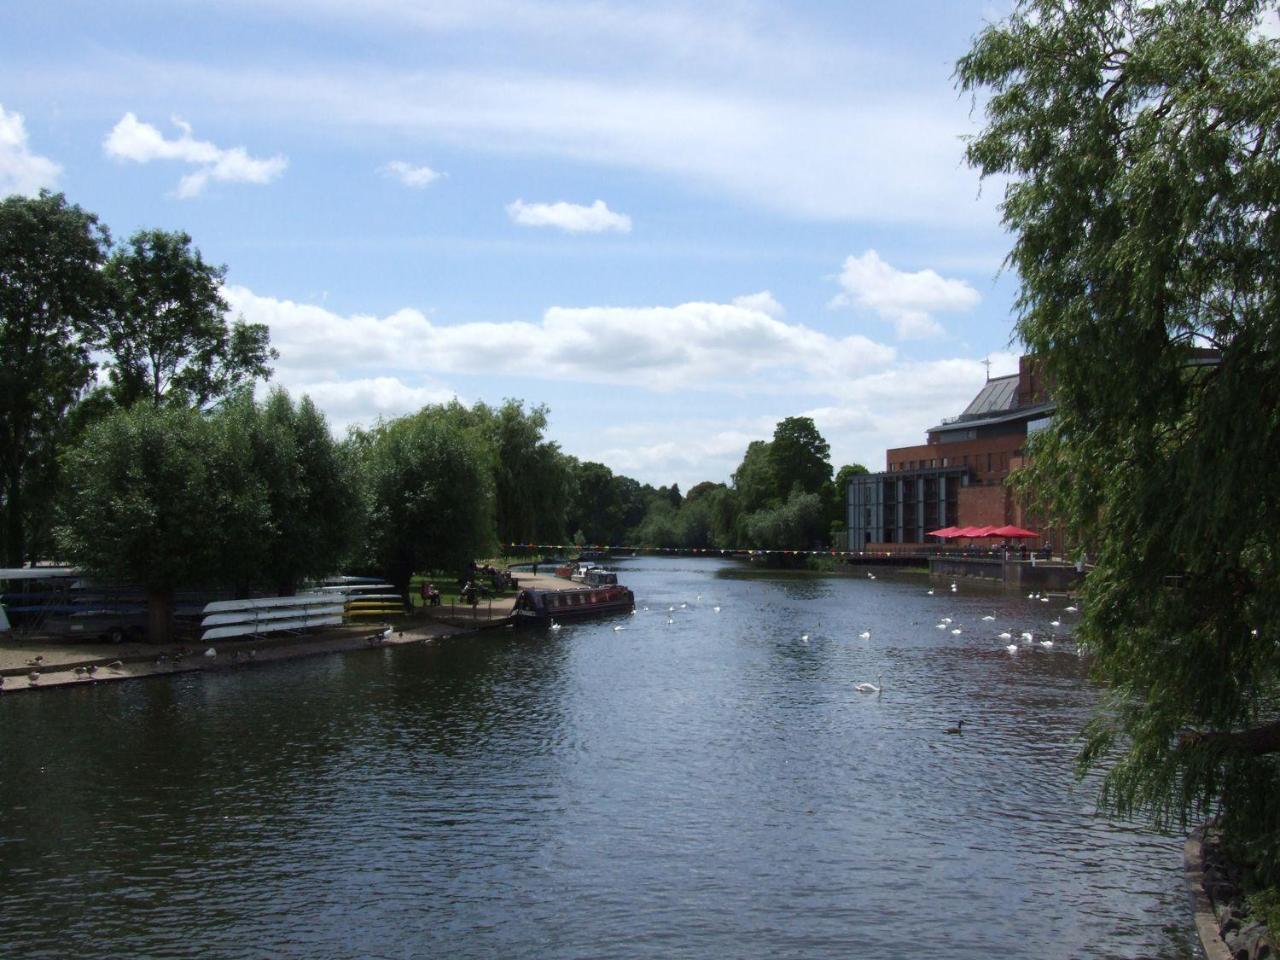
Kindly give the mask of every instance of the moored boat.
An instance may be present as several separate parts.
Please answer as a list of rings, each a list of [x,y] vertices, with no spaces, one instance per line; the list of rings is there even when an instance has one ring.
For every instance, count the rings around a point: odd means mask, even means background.
[[[514,604],[513,615],[518,621],[546,622],[550,621],[629,612],[635,608],[634,597],[631,589],[614,584],[609,586],[576,588],[561,590],[546,590],[535,588],[526,588],[520,591]]]

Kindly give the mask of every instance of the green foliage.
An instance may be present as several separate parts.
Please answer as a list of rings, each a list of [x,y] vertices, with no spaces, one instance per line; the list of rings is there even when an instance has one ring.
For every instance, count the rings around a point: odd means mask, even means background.
[[[823,541],[825,508],[821,497],[815,493],[802,493],[797,488],[785,503],[777,507],[760,510],[748,516],[745,521],[746,535],[749,545],[758,549],[808,549]]]
[[[375,426],[357,445],[362,451],[362,469],[367,515],[366,561],[403,590],[407,590],[411,574],[422,569],[462,569],[468,562],[495,550],[495,536],[492,450],[483,431],[477,428],[465,408],[455,405],[425,408],[417,413]]]
[[[334,441],[323,415],[306,396],[296,406],[283,389],[275,389],[262,406],[243,396],[229,403],[222,414],[249,439],[251,470],[264,481],[271,519],[270,527],[241,546],[254,557],[258,568],[248,573],[253,583],[269,585],[282,594],[293,594],[303,581],[336,574],[355,549],[362,517],[356,466],[345,449]]]
[[[180,403],[203,407],[271,374],[268,362],[278,355],[269,347],[268,330],[263,324],[227,323],[228,305],[219,292],[226,268],[206,264],[186,233],[151,230],[134,233],[126,246],[113,252],[103,273],[111,291],[110,308],[101,322],[101,342],[111,358],[110,375],[113,395],[125,407],[140,400]]]
[[[968,146],[968,159],[987,176],[1008,177],[1002,212],[1016,242],[1008,260],[1020,276],[1018,333],[1043,365],[1058,407],[1053,428],[1036,437],[1021,488],[1077,538],[1097,564],[1085,587],[1084,617],[1078,633],[1113,695],[1089,727],[1082,763],[1108,765],[1103,798],[1121,812],[1146,811],[1163,825],[1220,810],[1229,841],[1263,865],[1263,878],[1280,879],[1280,778],[1275,755],[1236,733],[1280,720],[1280,474],[1280,351],[1277,296],[1280,292],[1280,48],[1253,28],[1270,3],[1172,0],[1148,4],[1023,0],[1008,20],[983,30],[957,68],[964,89],[989,92],[986,129]],[[1202,346],[1220,351],[1220,363],[1205,362]]]
[[[805,493],[821,493],[830,482],[832,474],[829,445],[818,431],[812,419],[807,417],[789,417],[777,423],[769,450],[769,458],[772,469],[775,497],[787,497],[795,488]]]
[[[116,412],[89,428],[81,442],[65,453],[67,488],[59,537],[64,556],[97,577],[128,579],[143,585],[153,594],[165,595],[181,584],[241,582],[246,574],[246,551],[270,524],[269,504],[265,484],[250,468],[249,438],[230,418],[210,419],[191,409],[142,406]]]
[[[781,499],[770,443],[766,441],[750,441],[741,463],[732,476],[733,486],[737,494],[740,508],[744,514],[778,503]]]
[[[570,460],[561,453],[557,444],[544,439],[549,411],[545,406],[538,406],[526,413],[520,400],[508,399],[497,410],[477,402],[471,412],[487,436],[494,453],[494,483],[498,538],[501,543],[557,542],[563,537],[572,481]]]
[[[106,293],[100,273],[110,236],[94,215],[68,203],[63,195],[43,192],[35,199],[13,196],[0,201],[0,560],[14,567],[28,559],[28,534],[36,517],[48,515],[47,502],[58,485],[57,451],[65,439],[69,412],[94,375],[90,347]]]

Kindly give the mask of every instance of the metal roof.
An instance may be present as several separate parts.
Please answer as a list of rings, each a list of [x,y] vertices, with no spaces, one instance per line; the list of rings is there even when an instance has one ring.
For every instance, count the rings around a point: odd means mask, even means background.
[[[982,427],[1002,423],[1036,419],[1051,414],[1055,409],[1055,405],[1052,401],[1021,407],[1016,407],[1011,410],[1002,411],[986,416],[948,421],[928,429],[926,434],[945,433]]]
[[[1017,390],[1019,382],[1019,374],[1013,374],[989,380],[981,391],[961,414],[959,420],[991,417],[1014,410],[1017,406]]]

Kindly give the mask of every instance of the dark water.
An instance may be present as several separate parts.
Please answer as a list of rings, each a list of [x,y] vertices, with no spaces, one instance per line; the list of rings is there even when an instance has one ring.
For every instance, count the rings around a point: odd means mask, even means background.
[[[539,633],[503,634],[227,672],[0,698],[0,955],[7,957],[689,957],[1189,958],[1189,913],[1180,878],[1180,841],[1094,816],[1090,788],[1072,785],[1073,738],[1094,699],[1060,605],[962,587],[928,596],[924,578],[740,578],[718,560],[636,560],[623,567],[643,609],[634,616]],[[1058,639],[1007,654],[999,629]],[[881,675],[884,695],[860,695],[853,684]],[[943,732],[963,716],[963,736]]]

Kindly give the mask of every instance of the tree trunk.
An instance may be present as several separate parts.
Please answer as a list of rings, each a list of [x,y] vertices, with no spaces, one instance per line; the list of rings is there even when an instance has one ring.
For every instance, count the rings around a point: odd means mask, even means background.
[[[171,588],[150,588],[147,593],[148,609],[148,640],[154,644],[161,644],[170,642],[172,638],[172,610],[173,592]]]
[[[6,479],[6,494],[4,544],[4,562],[7,567],[22,567],[25,551],[24,524],[24,509],[22,501],[20,474],[13,470]]]

